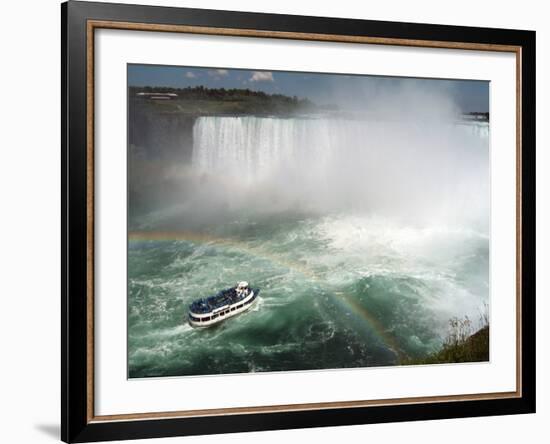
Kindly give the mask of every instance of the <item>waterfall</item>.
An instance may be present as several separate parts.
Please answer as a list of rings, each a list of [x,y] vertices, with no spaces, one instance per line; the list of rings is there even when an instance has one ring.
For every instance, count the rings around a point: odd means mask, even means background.
[[[336,155],[353,150],[356,161],[359,149],[369,149],[370,142],[381,144],[391,133],[395,134],[395,124],[375,124],[358,120],[327,119],[321,118],[277,118],[245,116],[241,117],[199,117],[193,128],[193,151],[192,164],[197,170],[214,174],[230,174],[235,173],[249,180],[259,178],[282,169],[309,168],[321,169],[329,168]],[[453,126],[457,133],[483,139],[488,138],[488,124],[472,123],[459,123]],[[410,140],[408,136],[403,142],[408,143]],[[416,127],[416,132],[423,129]],[[426,131],[433,132],[430,127]]]
[[[270,196],[276,193],[283,199],[297,199],[342,205],[395,206],[404,207],[423,198],[422,206],[436,201],[450,203],[460,199],[472,203],[482,193],[482,205],[487,204],[482,190],[487,190],[489,153],[488,147],[489,125],[481,122],[395,121],[318,118],[284,118],[247,116],[231,117],[198,117],[193,128],[193,143],[192,166],[196,173],[218,179],[221,187],[246,186],[252,189],[269,189]]]
[[[236,174],[249,181],[267,176],[284,168],[290,170],[304,166],[307,161],[312,162],[319,168],[323,168],[329,160],[333,146],[333,135],[326,120],[318,119],[295,119],[244,117],[200,117],[195,124],[193,132],[193,166],[199,170],[215,174]]]

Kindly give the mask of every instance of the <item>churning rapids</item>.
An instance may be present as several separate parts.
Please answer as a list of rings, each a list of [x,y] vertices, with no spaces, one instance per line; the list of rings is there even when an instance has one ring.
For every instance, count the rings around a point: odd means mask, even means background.
[[[171,173],[181,185],[181,195],[132,221],[128,257],[128,356],[130,377],[171,376],[398,365],[403,359],[421,357],[440,349],[450,318],[467,316],[475,321],[489,300],[489,131],[488,123],[438,120],[385,121],[317,118],[199,117],[193,126],[193,152],[190,160],[172,168]],[[191,301],[214,293],[244,279],[261,290],[259,302],[248,312],[208,329],[194,329],[186,323],[187,308]]]

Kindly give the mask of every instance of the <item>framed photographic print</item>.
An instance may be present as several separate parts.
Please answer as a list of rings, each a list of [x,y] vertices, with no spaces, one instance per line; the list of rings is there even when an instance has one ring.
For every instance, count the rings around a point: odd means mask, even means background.
[[[62,5],[62,254],[62,440],[78,442],[535,412],[535,32],[524,31],[68,1]]]

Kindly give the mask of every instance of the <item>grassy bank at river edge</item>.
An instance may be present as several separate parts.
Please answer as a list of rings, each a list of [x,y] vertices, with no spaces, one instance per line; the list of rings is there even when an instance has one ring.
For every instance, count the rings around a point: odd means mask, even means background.
[[[447,340],[444,344],[441,350],[425,357],[416,359],[411,359],[401,363],[403,365],[413,365],[430,364],[451,363],[474,362],[483,362],[489,360],[489,326],[487,325],[466,338],[456,338],[452,340]]]

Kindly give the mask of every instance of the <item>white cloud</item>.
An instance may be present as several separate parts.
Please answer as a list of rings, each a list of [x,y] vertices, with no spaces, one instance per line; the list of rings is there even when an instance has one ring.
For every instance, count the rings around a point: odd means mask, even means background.
[[[188,71],[187,73],[186,71],[185,77],[188,78],[194,78],[198,76],[192,72]]]
[[[208,71],[208,74],[213,77],[218,78],[223,77],[229,75],[228,70],[222,69],[215,69],[217,70],[212,70]]]
[[[250,79],[251,82],[257,82],[266,81],[273,82],[274,80],[272,72],[266,71],[254,71]]]

